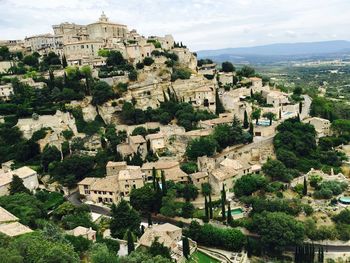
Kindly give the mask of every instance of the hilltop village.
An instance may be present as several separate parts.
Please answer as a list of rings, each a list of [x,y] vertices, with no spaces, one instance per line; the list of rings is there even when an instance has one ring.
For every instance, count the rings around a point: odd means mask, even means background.
[[[286,90],[247,65],[236,68],[230,61],[217,64],[208,59],[200,59],[181,42],[177,42],[171,35],[145,37],[124,25],[113,22],[103,13],[97,21],[85,26],[67,22],[52,26],[53,33],[29,36],[22,40],[0,40],[0,228],[1,257],[18,258],[6,262],[233,262],[265,262],[276,257],[297,262],[323,262],[350,257],[349,253],[332,250],[332,246],[349,246],[350,230],[349,191],[350,121],[333,111],[331,106],[317,97],[312,97],[299,88]],[[324,251],[324,243],[329,245],[329,251]]]

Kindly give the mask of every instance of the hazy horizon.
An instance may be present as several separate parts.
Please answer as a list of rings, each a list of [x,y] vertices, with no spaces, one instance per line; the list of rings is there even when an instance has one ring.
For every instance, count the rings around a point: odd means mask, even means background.
[[[224,0],[220,1],[208,0],[181,0],[177,1],[167,0],[130,0],[126,3],[122,1],[102,0],[98,2],[91,0],[82,1],[76,0],[37,0],[33,1],[19,0],[0,0],[0,39],[22,39],[26,36],[45,33],[53,33],[51,25],[63,22],[73,22],[79,24],[88,24],[97,20],[103,10],[111,21],[126,24],[130,30],[135,29],[144,36],[172,34],[177,41],[181,41],[193,50],[201,50],[259,46],[280,43],[317,42],[339,40],[350,40],[350,35],[348,28],[348,16],[344,10],[350,10],[350,1],[338,0],[294,0],[268,0],[264,1],[252,0]]]

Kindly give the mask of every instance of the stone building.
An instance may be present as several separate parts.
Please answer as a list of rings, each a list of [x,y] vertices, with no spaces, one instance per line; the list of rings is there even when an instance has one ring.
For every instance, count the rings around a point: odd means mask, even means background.
[[[145,229],[145,233],[141,237],[139,240],[139,245],[149,248],[155,240],[162,244],[166,247],[170,249],[171,258],[176,262],[182,262],[183,258],[182,245],[182,229],[174,225],[167,223],[159,225],[153,225]],[[197,246],[196,242],[189,239],[190,247],[190,255],[196,250]]]
[[[130,156],[130,157],[136,154],[137,153],[141,154],[141,157],[144,158],[147,156],[147,145],[146,141],[143,136],[139,135],[135,135],[137,136],[128,136],[126,143],[124,143],[117,145],[117,151],[121,154],[123,158]]]
[[[15,237],[24,234],[32,232],[32,230],[26,226],[18,222],[20,218],[18,218],[5,209],[0,206],[0,233],[4,234],[10,237]]]
[[[155,153],[164,150],[165,146],[166,148],[166,143],[165,136],[163,133],[159,132],[160,133],[153,134],[149,134],[146,136],[146,140],[149,141],[150,149]]]
[[[311,117],[313,118],[309,118],[302,121],[305,123],[307,123],[313,125],[315,128],[317,135],[318,138],[331,135],[331,123],[329,120],[317,117]]]
[[[118,203],[123,198],[127,198],[129,195],[132,189],[136,189],[144,186],[145,178],[144,174],[139,166],[129,166],[124,162],[108,162],[106,168],[107,172],[107,176],[103,178],[88,177],[79,182],[78,185],[80,195],[85,197],[88,201],[92,201],[96,203]]]
[[[24,41],[24,45],[26,49],[27,52],[39,52],[40,54],[44,54],[49,52],[50,51],[54,51],[56,48],[55,36],[51,34],[42,34],[40,35],[36,35],[28,37],[26,37]]]
[[[187,182],[188,180],[188,175],[184,172],[181,170],[179,162],[175,161],[157,160],[159,161],[154,162],[150,162],[144,163],[141,169],[145,173],[145,177],[147,182],[152,182],[153,178],[152,173],[154,167],[157,172],[157,177],[160,178],[161,172],[162,171],[164,172],[165,178],[166,180],[170,180],[175,182]]]
[[[10,169],[3,164],[2,167],[0,171],[0,196],[7,195],[9,194],[9,188],[14,176],[15,175],[22,179],[23,181],[24,186],[31,191],[32,191],[36,190],[39,186],[38,177],[37,172],[30,168],[26,166],[13,170]]]

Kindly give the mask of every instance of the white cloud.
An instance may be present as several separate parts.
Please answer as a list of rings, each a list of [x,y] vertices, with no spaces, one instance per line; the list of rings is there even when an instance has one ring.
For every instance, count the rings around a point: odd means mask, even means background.
[[[214,0],[103,0],[97,1],[93,0],[0,0],[0,39],[14,39],[40,33],[51,32],[51,25],[66,21],[85,24],[97,20],[102,10],[114,21],[127,24],[130,29],[135,28],[143,35],[162,35],[172,33],[177,40],[185,43],[194,50],[266,44],[273,42],[284,42],[313,41],[335,39],[350,39],[350,34],[347,23],[350,9],[350,1],[342,0]]]

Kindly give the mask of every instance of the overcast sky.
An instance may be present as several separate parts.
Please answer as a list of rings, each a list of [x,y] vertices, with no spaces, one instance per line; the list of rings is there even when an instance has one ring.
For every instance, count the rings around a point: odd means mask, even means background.
[[[128,25],[129,29],[135,29],[144,36],[172,34],[177,41],[182,41],[194,50],[249,46],[273,43],[317,41],[341,39],[350,41],[350,0],[96,0],[0,0],[0,39],[19,39],[35,34],[52,32],[51,25],[63,22],[71,22],[86,24],[96,21],[103,10],[111,21],[122,23]]]

